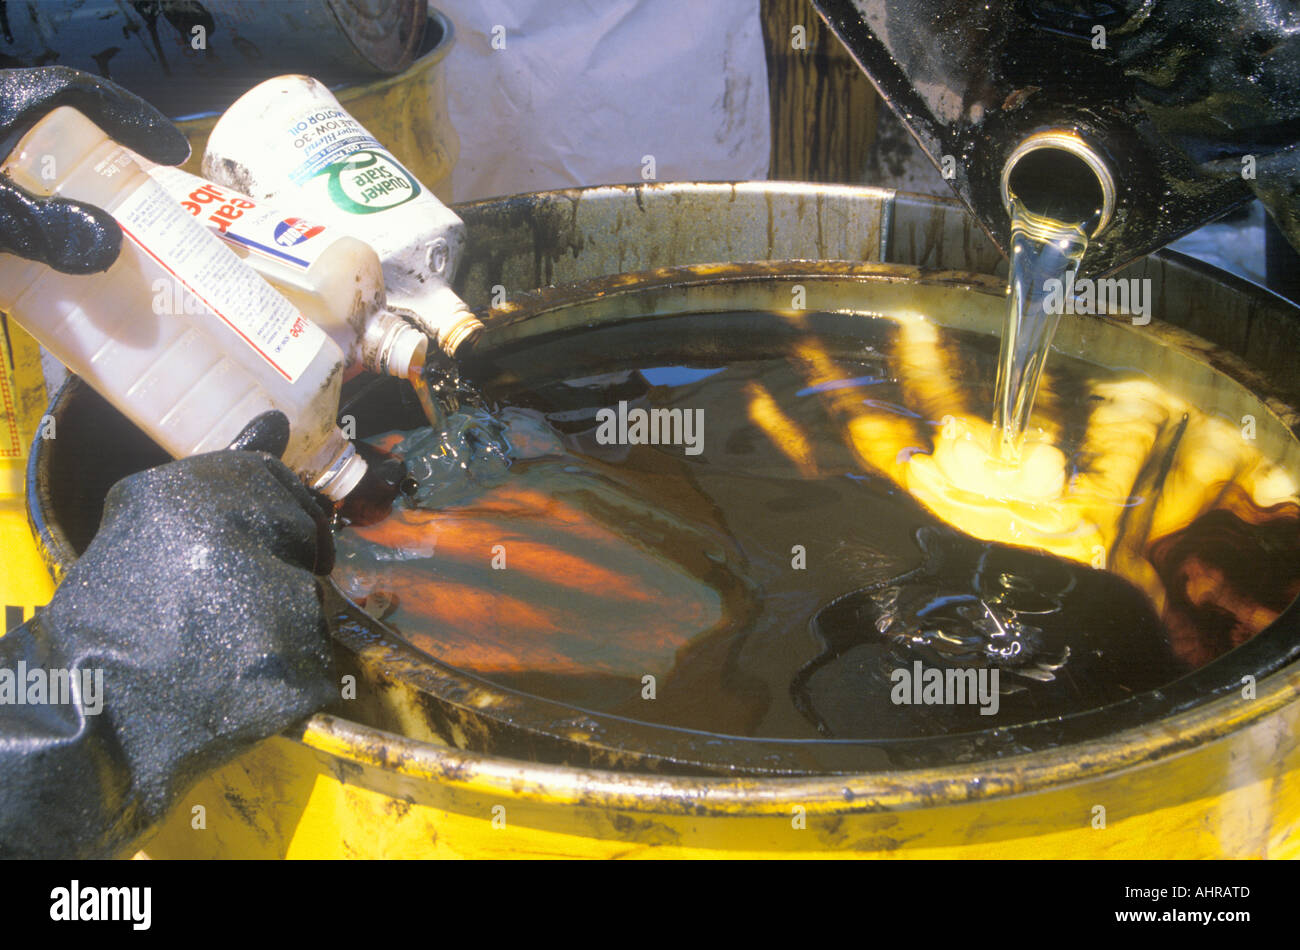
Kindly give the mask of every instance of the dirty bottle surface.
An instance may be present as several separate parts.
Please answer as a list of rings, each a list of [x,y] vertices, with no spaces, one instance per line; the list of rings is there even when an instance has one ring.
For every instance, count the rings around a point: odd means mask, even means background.
[[[483,326],[450,286],[465,238],[463,222],[346,111],[324,85],[306,76],[288,75],[262,82],[236,101],[216,124],[209,138],[202,169],[207,178],[261,200],[275,199],[306,211],[371,245],[382,260],[389,304],[404,311],[453,357]]]
[[[335,424],[344,355],[336,344],[170,198],[120,145],[74,108],[61,107],[52,111],[20,139],[0,169],[30,192],[80,200],[108,210],[120,224],[124,236],[117,261],[103,273],[80,276],[60,273],[40,263],[0,255],[0,305],[41,343],[176,458],[224,448],[256,416],[277,408],[289,418],[291,435],[283,460],[312,486],[337,502],[361,481],[367,465]]]
[[[150,175],[187,211],[217,236],[309,318],[327,332],[344,352],[346,365],[406,378],[423,366],[429,338],[388,308],[381,261],[370,245],[331,226],[256,201],[243,194],[172,167],[146,164]]]

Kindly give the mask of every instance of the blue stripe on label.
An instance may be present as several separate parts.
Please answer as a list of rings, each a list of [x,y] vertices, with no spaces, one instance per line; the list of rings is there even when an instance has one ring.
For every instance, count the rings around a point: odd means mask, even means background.
[[[306,269],[310,268],[310,262],[294,256],[279,248],[270,247],[237,234],[228,233],[223,236],[225,240],[241,245],[260,252],[266,255],[292,263]]]
[[[341,158],[363,149],[385,151],[380,143],[362,129],[358,129],[342,133],[330,133],[325,144],[315,143],[318,151],[304,162],[290,177],[295,184],[301,185],[321,170]]]

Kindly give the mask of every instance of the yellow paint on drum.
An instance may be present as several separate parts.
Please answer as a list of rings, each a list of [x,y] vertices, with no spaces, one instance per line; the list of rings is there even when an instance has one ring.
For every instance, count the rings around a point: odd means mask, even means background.
[[[5,608],[0,625],[0,636],[9,628],[9,618],[30,619],[36,607],[46,604],[52,596],[54,585],[29,526],[25,506],[25,473],[30,443],[39,430],[46,402],[45,384],[38,345],[23,329],[0,315],[5,322],[4,332],[0,334],[0,550],[3,554],[3,566],[0,570],[0,605]]]
[[[1015,858],[1300,857],[1300,746],[1291,739],[1300,727],[1300,670],[1291,669],[1259,683],[1257,699],[1234,696],[1152,726],[1091,743],[981,765],[820,779],[705,779],[618,774],[508,761],[407,740],[330,717],[317,717],[302,735],[272,739],[194,787],[145,849],[151,857],[345,858],[446,857],[815,857]]]

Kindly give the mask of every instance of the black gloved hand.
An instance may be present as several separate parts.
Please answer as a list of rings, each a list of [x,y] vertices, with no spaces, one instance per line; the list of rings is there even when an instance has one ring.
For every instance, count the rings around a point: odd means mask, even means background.
[[[159,164],[178,164],[186,160],[190,152],[186,137],[154,107],[114,83],[64,66],[0,70],[0,142],[9,150],[17,139],[54,108],[66,105],[78,109],[119,142]],[[86,274],[105,270],[117,259],[122,232],[111,215],[99,208],[63,199],[36,197],[0,175],[0,250],[42,262],[65,273]]]
[[[0,857],[116,855],[159,820],[192,783],[248,746],[320,710],[336,697],[326,620],[312,570],[327,571],[333,556],[327,521],[308,491],[284,465],[266,453],[226,451],[185,459],[125,478],[110,490],[100,531],[44,609],[31,621],[0,639],[0,675],[25,661],[27,669],[68,669],[80,683],[84,671],[102,670],[102,694],[72,704],[0,705]]]

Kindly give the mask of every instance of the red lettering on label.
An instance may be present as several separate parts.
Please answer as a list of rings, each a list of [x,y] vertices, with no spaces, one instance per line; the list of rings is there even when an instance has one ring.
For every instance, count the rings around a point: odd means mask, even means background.
[[[220,200],[225,197],[216,186],[211,184],[205,184],[190,193],[189,198],[193,201],[200,204],[205,204],[210,203],[215,200]]]
[[[224,235],[231,224],[248,210],[257,208],[256,203],[250,199],[230,196],[213,183],[206,183],[189,193],[186,200],[180,200],[180,205],[194,217],[201,217],[204,209],[200,206],[219,201],[226,202],[207,216],[207,222],[216,228],[220,234]]]

